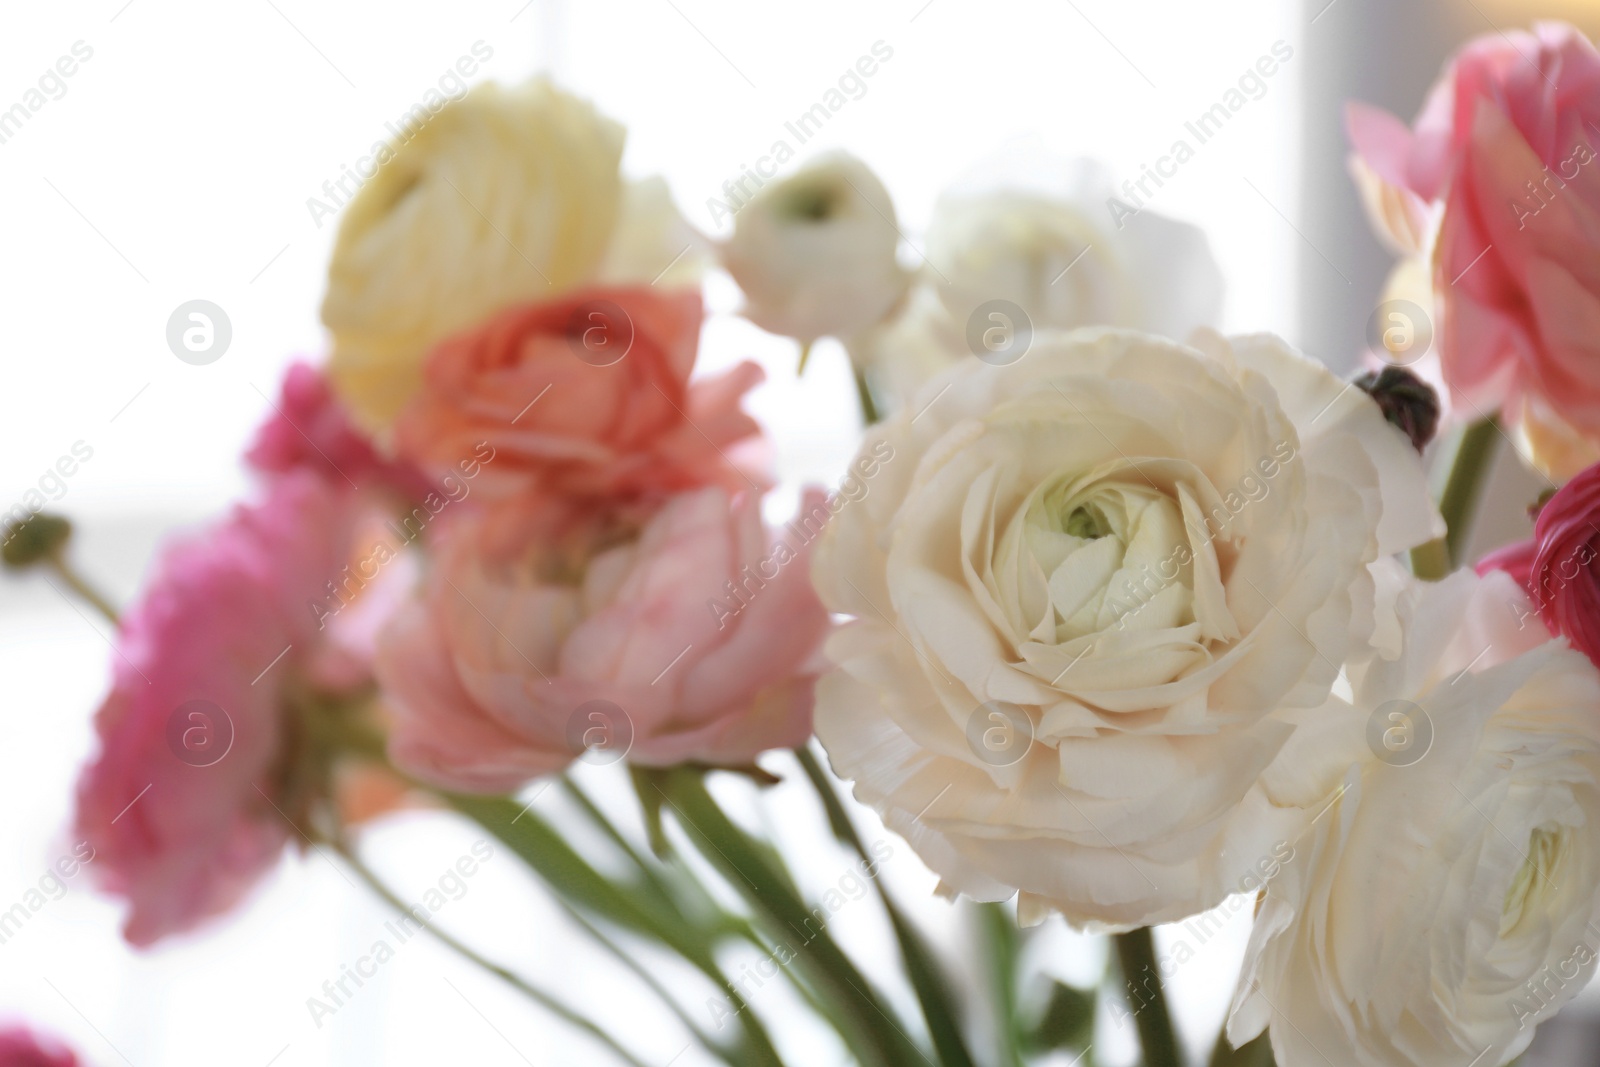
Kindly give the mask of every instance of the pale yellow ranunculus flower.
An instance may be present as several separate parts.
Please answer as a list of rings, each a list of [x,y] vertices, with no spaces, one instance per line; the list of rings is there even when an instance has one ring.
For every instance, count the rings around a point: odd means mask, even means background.
[[[485,82],[407,133],[346,208],[331,260],[322,317],[332,335],[333,351],[327,370],[335,388],[363,428],[381,435],[420,385],[424,357],[437,341],[512,303],[550,298],[592,278],[608,254],[625,190],[619,169],[625,131],[585,102],[539,78],[513,88]]]

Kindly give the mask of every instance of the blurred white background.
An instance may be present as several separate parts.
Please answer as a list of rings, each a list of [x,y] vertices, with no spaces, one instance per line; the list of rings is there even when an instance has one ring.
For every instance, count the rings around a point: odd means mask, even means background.
[[[80,523],[76,561],[125,602],[134,595],[153,545],[170,529],[215,515],[250,488],[236,459],[293,355],[320,356],[325,339],[316,312],[335,223],[317,225],[306,205],[481,40],[494,51],[475,79],[519,80],[542,68],[628,126],[627,171],[664,174],[689,221],[717,236],[707,203],[879,41],[894,54],[800,155],[844,146],[877,170],[895,197],[911,263],[937,192],[974,165],[1023,142],[1103,160],[1120,179],[1135,178],[1280,39],[1295,52],[1255,99],[1165,185],[1150,207],[1206,227],[1229,284],[1225,328],[1276,331],[1343,367],[1355,353],[1319,350],[1299,333],[1301,288],[1353,286],[1350,267],[1307,243],[1302,205],[1301,97],[1306,60],[1336,42],[1338,16],[1274,0],[1074,0],[832,0],[755,4],[718,0],[394,2],[95,0],[69,5],[8,5],[0,48],[0,110],[12,105],[81,40],[93,55],[0,149],[4,220],[4,388],[0,390],[0,509],[10,506],[79,440],[94,451],[50,505]],[[0,947],[0,1013],[31,1017],[70,1037],[91,1064],[317,1067],[336,1064],[592,1063],[595,1049],[419,938],[334,1018],[313,1024],[305,1000],[374,941],[386,914],[323,858],[291,856],[242,912],[201,935],[136,955],[119,941],[119,907],[95,895],[83,875]],[[71,776],[90,751],[89,717],[108,680],[108,629],[35,578],[0,578],[0,676],[6,680],[0,767],[0,911],[14,903],[65,850]],[[692,1064],[680,1027],[575,933],[506,853],[499,851],[440,920],[451,931],[613,1023],[651,1063]],[[710,368],[753,356],[770,371],[752,406],[775,438],[786,482],[834,481],[853,448],[857,415],[842,353],[820,347],[803,382],[794,380],[795,347],[731,316],[738,299],[726,279],[715,279],[703,358]],[[445,815],[419,813],[392,820],[368,837],[367,854],[404,894],[421,894],[478,836]],[[1243,927],[1236,920],[1171,982],[1195,1047],[1210,1042],[1230,989]],[[222,306],[234,329],[227,355],[207,367],[179,362],[164,342],[172,309],[198,297]],[[815,890],[835,883],[849,861],[816,833],[815,813],[784,787],[768,806],[795,829],[802,878]],[[931,898],[933,879],[896,838],[889,877],[952,945],[961,934],[951,908]],[[873,902],[842,913],[839,934],[874,974],[892,958]],[[1095,976],[1097,948],[1053,925],[1040,964],[1081,981]],[[1130,1058],[1129,1036],[1105,1020],[1096,1058],[1115,1065]],[[820,1037],[791,1033],[797,1063],[841,1062]]]

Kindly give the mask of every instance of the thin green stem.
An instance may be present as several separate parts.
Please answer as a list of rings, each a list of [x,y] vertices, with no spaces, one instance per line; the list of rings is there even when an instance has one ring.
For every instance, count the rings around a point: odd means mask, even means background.
[[[859,366],[854,366],[854,376],[860,408],[864,425],[870,426],[880,421],[881,417],[876,404],[870,382],[864,369]]]
[[[1210,1067],[1274,1067],[1275,1062],[1268,1033],[1265,1031],[1244,1045],[1236,1049],[1228,1042],[1225,1031],[1219,1034],[1210,1059]]]
[[[638,979],[668,1007],[679,1021],[707,1050],[732,1067],[739,1067],[743,1061],[735,1057],[734,1051],[716,1041],[702,1029],[641,961],[629,953],[564,900],[561,905],[571,920],[587,933],[610,954],[635,974]]]
[[[1462,556],[1472,525],[1478,499],[1501,432],[1493,416],[1474,422],[1462,431],[1450,459],[1447,477],[1439,501],[1439,511],[1446,524],[1447,534],[1441,541],[1420,546],[1412,552],[1412,569],[1420,577],[1437,580],[1464,563]]]
[[[973,1061],[961,1034],[959,1008],[933,950],[917,927],[906,917],[878,875],[881,859],[871,854],[858,834],[826,773],[809,748],[801,747],[794,752],[822,804],[835,836],[853,850],[865,865],[895,932],[909,979],[916,994],[936,1050],[943,1063],[959,1067],[973,1067]]]
[[[837,1008],[851,1048],[868,1063],[889,1067],[905,1067],[929,1060],[901,1028],[871,984],[827,933],[826,920],[814,914],[775,868],[764,847],[727,818],[706,789],[701,772],[691,767],[676,767],[653,778],[692,839],[703,843],[702,855],[744,896],[748,904],[779,934],[806,938],[798,951],[791,950],[791,958]]]
[[[458,812],[470,818],[509,847],[564,901],[656,940],[676,952],[720,988],[732,988],[710,950],[717,933],[734,933],[725,928],[708,929],[677,908],[670,897],[657,897],[648,890],[648,882],[626,883],[600,874],[534,811],[504,797],[435,792]],[[740,1011],[739,1016],[750,1043],[753,1063],[782,1064],[761,1024],[751,1011]]]
[[[119,624],[119,615],[117,609],[70,565],[59,551],[44,557],[47,563],[77,595],[96,609],[115,626]]]
[[[1001,1042],[1000,1062],[1008,1067],[1024,1067],[1020,1036],[1021,1021],[1018,1008],[1017,979],[1021,942],[1020,930],[1010,912],[999,903],[978,904],[978,919],[987,955],[991,981],[995,994],[996,1030]]]
[[[1140,1039],[1143,1067],[1181,1067],[1178,1046],[1159,971],[1150,929],[1146,927],[1115,935],[1114,940],[1129,1003]]]
[[[428,923],[424,927],[434,938],[469,962],[498,978],[520,993],[570,1025],[581,1030],[613,1052],[621,1061],[633,1067],[647,1067],[644,1063],[620,1044],[595,1022],[563,1004],[501,965],[492,962],[439,928],[436,924]],[[377,895],[404,917],[411,914],[406,904],[343,842],[333,842],[331,846],[359,878]]]

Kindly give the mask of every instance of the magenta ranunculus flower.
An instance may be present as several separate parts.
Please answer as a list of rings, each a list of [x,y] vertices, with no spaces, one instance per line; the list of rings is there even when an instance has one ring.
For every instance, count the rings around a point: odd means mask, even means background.
[[[21,1025],[0,1026],[0,1067],[78,1067],[80,1061],[72,1050],[54,1038],[41,1034]]]
[[[92,868],[108,889],[131,903],[124,935],[141,947],[231,908],[277,859],[285,844],[302,839],[289,819],[304,820],[308,807],[326,789],[326,756],[306,727],[330,726],[333,695],[371,683],[359,642],[345,639],[344,623],[358,615],[319,613],[329,583],[342,580],[364,510],[360,496],[299,470],[274,481],[262,503],[240,507],[223,524],[167,548],[143,597],[120,621],[112,690],[95,717],[101,750],[77,783],[76,832],[96,850]]]
[[[625,516],[594,502],[525,498],[513,515],[462,511],[443,532],[425,594],[397,616],[380,641],[378,675],[393,717],[390,750],[395,763],[432,783],[468,791],[506,792],[593,749],[593,758],[666,765],[689,761],[739,765],[768,749],[801,745],[810,734],[813,684],[828,618],[809,581],[810,543],[830,514],[817,495],[808,496],[801,517],[780,533],[762,526],[757,493],[733,496],[716,487],[680,493],[649,517]]]
[[[1496,569],[1506,571],[1524,586],[1550,631],[1564,636],[1600,667],[1600,570],[1594,565],[1600,557],[1600,464],[1582,471],[1549,499],[1538,513],[1533,539],[1508,546],[1484,557],[1476,567],[1480,574]]]
[[[326,480],[364,490],[389,490],[408,500],[422,499],[434,486],[429,478],[411,463],[382,456],[370,440],[354,426],[321,372],[304,362],[295,362],[286,371],[273,415],[261,426],[245,457],[247,464],[268,475],[308,469]]]
[[[1553,416],[1585,438],[1600,436],[1600,146],[1600,52],[1575,28],[1561,23],[1541,23],[1528,32],[1486,34],[1463,47],[1434,88],[1412,130],[1385,112],[1356,103],[1348,108],[1348,129],[1359,160],[1380,190],[1378,215],[1397,245],[1422,251],[1436,212],[1438,229],[1431,262],[1439,353],[1444,379],[1456,396],[1487,413],[1501,407],[1513,421],[1524,417],[1524,405]]]

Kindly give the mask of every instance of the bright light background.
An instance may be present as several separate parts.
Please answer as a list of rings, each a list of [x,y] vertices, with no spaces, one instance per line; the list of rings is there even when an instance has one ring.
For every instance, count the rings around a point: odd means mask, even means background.
[[[1319,32],[1297,6],[1276,0],[1075,0],[928,0],[737,3],[730,0],[355,2],[327,5],[301,0],[95,0],[81,4],[11,6],[0,42],[0,111],[14,103],[79,40],[94,54],[0,151],[4,228],[4,389],[0,391],[0,510],[10,506],[79,440],[94,450],[53,506],[80,522],[76,560],[126,602],[164,532],[218,513],[250,487],[236,461],[290,357],[324,349],[317,311],[334,224],[316,225],[306,205],[481,40],[495,52],[478,76],[513,81],[543,67],[630,128],[625,166],[632,175],[664,174],[689,221],[716,235],[705,201],[758,157],[880,40],[894,54],[799,155],[841,146],[866,159],[893,192],[912,263],[937,192],[975,165],[1025,144],[1102,159],[1121,179],[1152,163],[1280,39],[1296,53],[1245,108],[1159,191],[1149,207],[1205,226],[1230,284],[1224,327],[1295,334],[1298,271],[1334,273],[1297,234],[1300,64]],[[335,1018],[314,1027],[304,1001],[380,936],[384,912],[321,857],[289,858],[245,910],[202,935],[138,955],[116,937],[119,909],[78,878],[0,950],[0,1011],[34,1018],[69,1036],[94,1065],[262,1065],[596,1062],[594,1049],[432,945],[413,941]],[[0,776],[0,911],[11,906],[64,850],[72,773],[92,750],[88,719],[108,680],[108,630],[34,577],[0,583],[0,673],[7,680]],[[583,941],[502,849],[440,924],[618,1026],[653,1063],[666,1064],[684,1045],[681,1029]],[[842,353],[823,345],[803,381],[793,379],[795,346],[730,316],[738,298],[726,279],[713,279],[704,365],[756,357],[770,372],[752,407],[773,433],[786,481],[834,481],[854,446],[856,413]],[[442,814],[396,818],[368,837],[367,853],[402,891],[419,896],[478,836]],[[1173,979],[1196,1045],[1209,1042],[1231,986],[1243,925],[1236,920]],[[232,320],[233,344],[220,362],[199,368],[177,361],[164,343],[168,315],[194,297],[217,302]],[[849,860],[818,835],[816,814],[786,786],[760,808],[793,831],[803,879],[816,892],[839,880]],[[965,935],[954,912],[930,897],[933,880],[897,838],[889,875],[954,949]],[[841,913],[838,930],[874,974],[892,957],[873,903]],[[1055,924],[1040,965],[1086,980],[1096,951]],[[841,1062],[821,1037],[788,1033],[798,1063]],[[1130,1038],[1107,1021],[1099,1057],[1126,1063]]]

